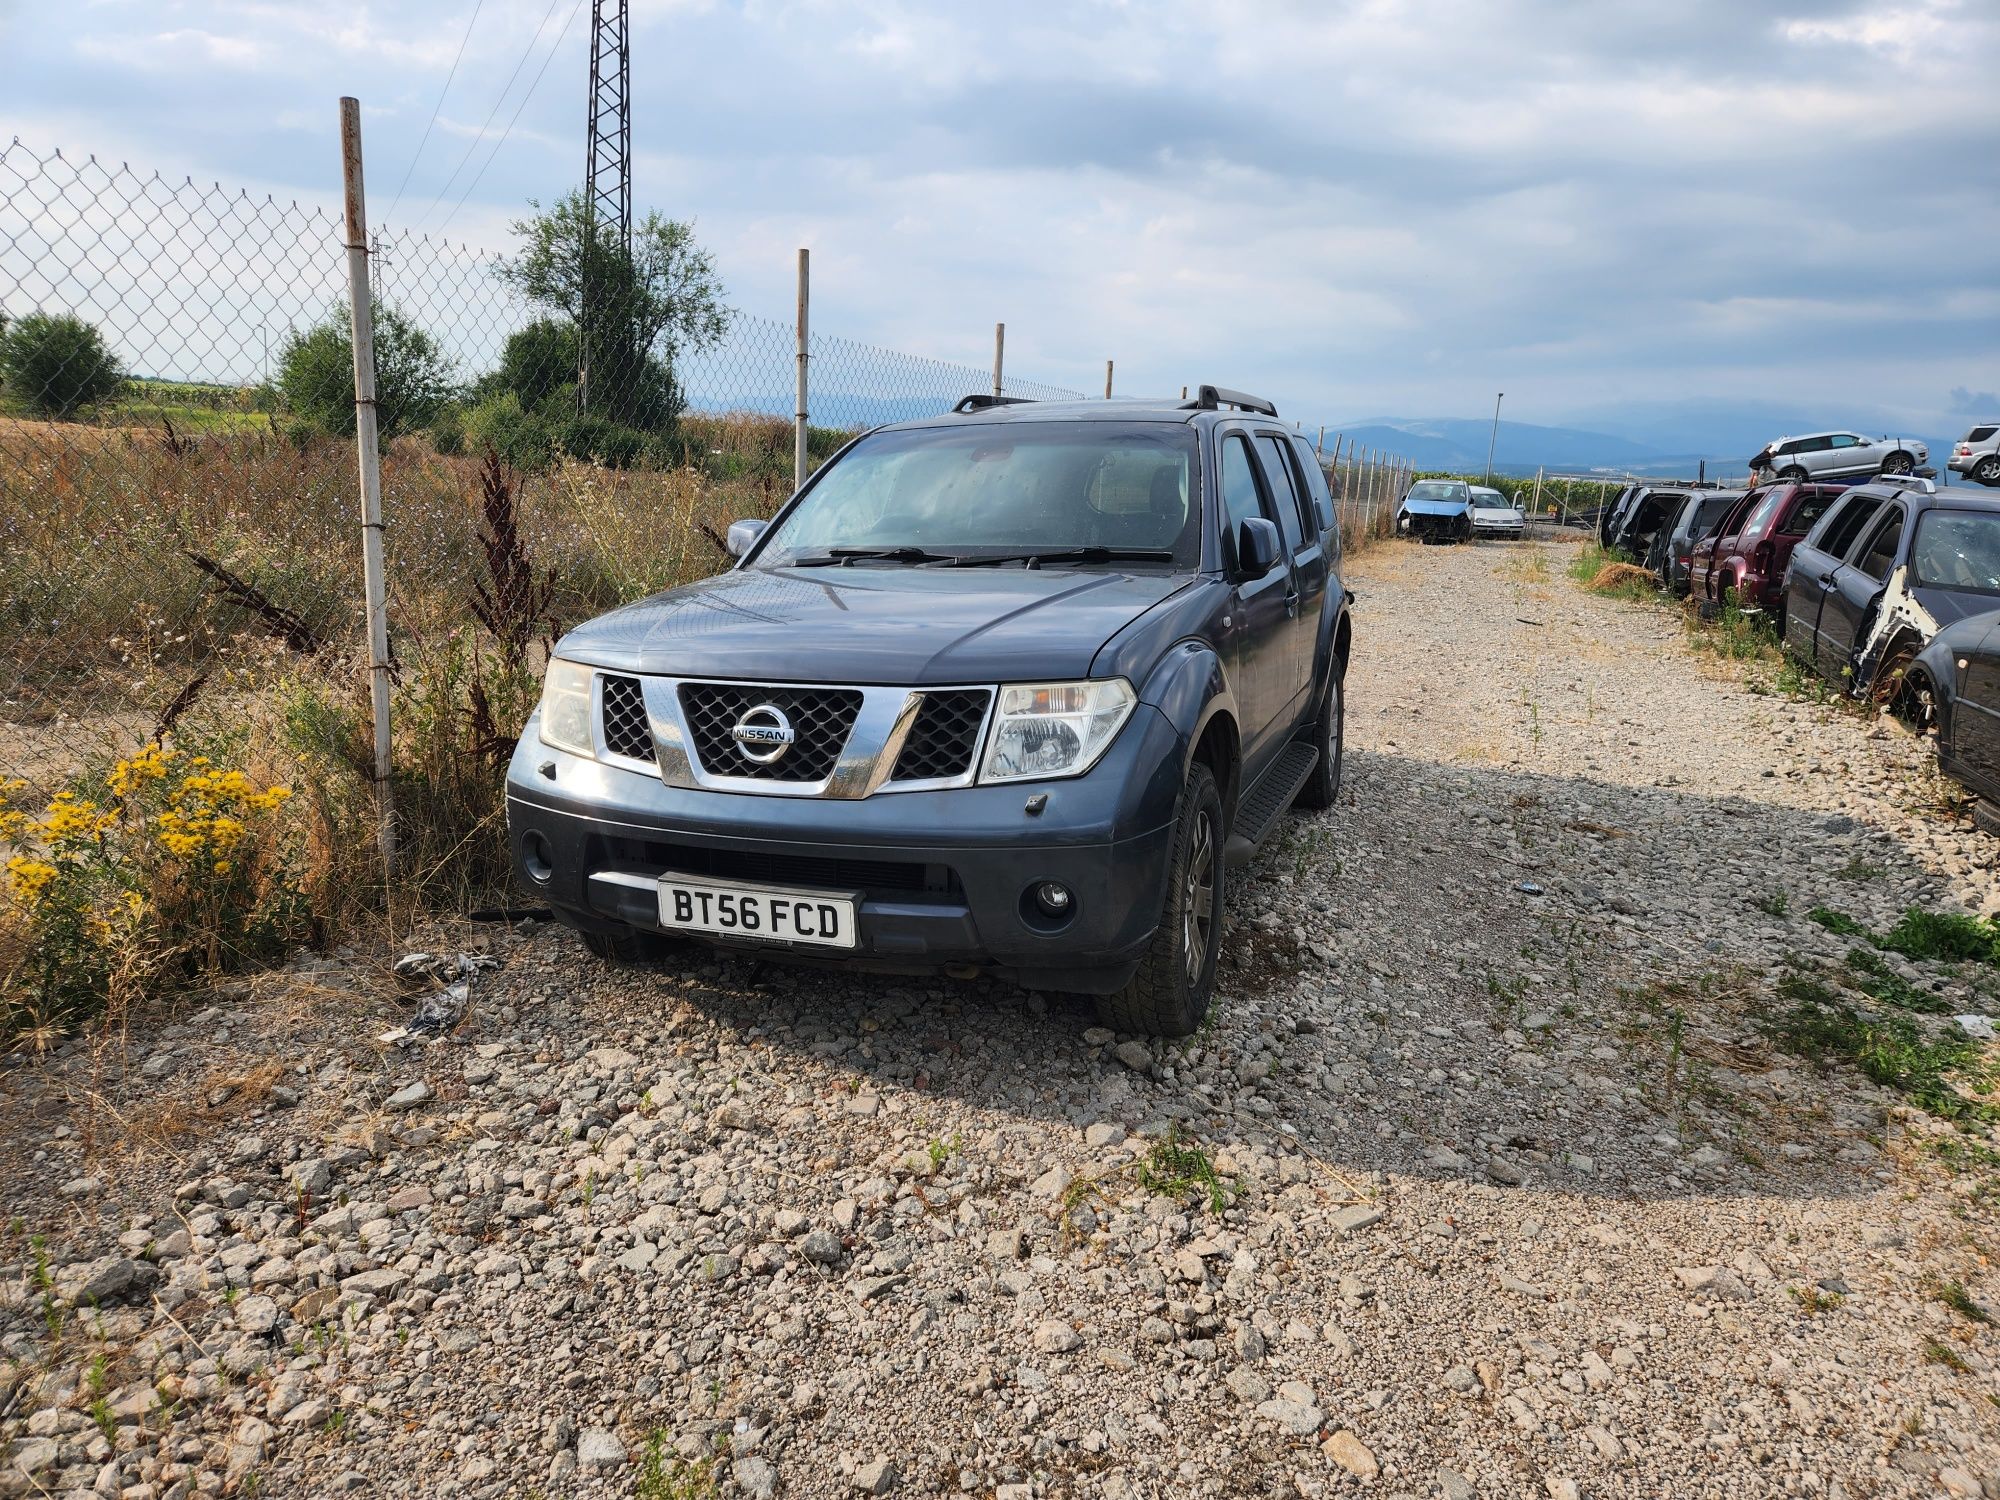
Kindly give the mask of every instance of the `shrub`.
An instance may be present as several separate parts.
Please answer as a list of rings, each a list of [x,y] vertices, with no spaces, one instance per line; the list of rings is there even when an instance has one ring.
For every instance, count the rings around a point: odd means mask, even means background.
[[[481,401],[464,414],[465,445],[474,450],[491,449],[510,467],[526,471],[541,471],[551,466],[560,449],[556,433],[550,423],[535,412],[525,410],[517,394],[505,392]]]
[[[298,933],[301,910],[281,810],[292,793],[284,786],[259,787],[242,770],[222,768],[205,757],[151,743],[98,778],[55,794],[38,815],[0,804],[0,837],[10,847],[0,899],[0,1040],[24,1035],[44,1043],[77,1020],[115,1003],[275,956]],[[26,783],[11,780],[0,791],[17,798]]]
[[[117,393],[126,377],[95,326],[74,316],[34,313],[0,331],[0,376],[10,394],[29,409],[54,417],[67,418],[83,408],[103,402]]]
[[[452,398],[451,361],[432,337],[392,306],[376,303],[373,330],[378,431],[382,441],[425,427]],[[351,436],[356,430],[354,410],[353,350],[347,311],[337,306],[316,326],[290,336],[282,348],[278,386],[290,411],[319,432]]]

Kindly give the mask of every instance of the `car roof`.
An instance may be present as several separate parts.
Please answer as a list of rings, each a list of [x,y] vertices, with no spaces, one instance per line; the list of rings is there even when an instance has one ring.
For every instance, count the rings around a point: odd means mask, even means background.
[[[1866,436],[1857,429],[1851,428],[1831,429],[1799,434],[1789,434],[1773,440],[1774,444],[1808,439],[1823,436]]]
[[[1943,508],[2000,513],[2000,496],[1981,494],[1961,487],[1948,487],[1928,492],[1898,484],[1873,482],[1850,487],[1846,493],[1850,495],[1864,494],[1877,497],[1908,500],[1912,511]]]

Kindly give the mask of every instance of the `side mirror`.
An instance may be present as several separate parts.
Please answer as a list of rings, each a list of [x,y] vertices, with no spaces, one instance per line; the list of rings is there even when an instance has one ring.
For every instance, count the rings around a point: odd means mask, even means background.
[[[744,519],[733,522],[729,527],[726,538],[727,550],[731,556],[740,559],[752,549],[770,523],[760,519]]]
[[[1240,522],[1236,540],[1237,571],[1245,577],[1259,577],[1270,571],[1279,560],[1281,553],[1280,537],[1276,525],[1264,517],[1249,517]]]

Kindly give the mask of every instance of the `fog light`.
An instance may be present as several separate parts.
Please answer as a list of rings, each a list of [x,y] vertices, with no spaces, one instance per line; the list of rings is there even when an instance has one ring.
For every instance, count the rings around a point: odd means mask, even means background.
[[[530,830],[522,837],[522,862],[526,873],[538,883],[547,883],[554,873],[553,852],[548,842],[540,832]]]
[[[1060,919],[1069,916],[1073,903],[1072,893],[1064,885],[1053,881],[1045,881],[1034,887],[1034,897],[1036,904],[1043,913],[1052,919]]]

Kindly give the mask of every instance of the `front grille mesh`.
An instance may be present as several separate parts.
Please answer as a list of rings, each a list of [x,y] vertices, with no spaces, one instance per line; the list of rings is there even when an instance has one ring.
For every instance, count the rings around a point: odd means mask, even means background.
[[[892,773],[891,780],[902,781],[957,778],[970,771],[991,693],[981,688],[927,693]]]
[[[647,762],[655,761],[655,750],[639,681],[630,677],[606,674],[602,678],[602,738],[605,750],[609,753]]]
[[[708,773],[781,782],[817,782],[830,775],[853,727],[863,696],[853,689],[803,688],[713,683],[683,683],[680,690],[682,707],[701,767]],[[759,764],[745,756],[730,733],[748,709],[767,704],[780,710],[790,721],[796,738],[788,751],[773,763]]]

